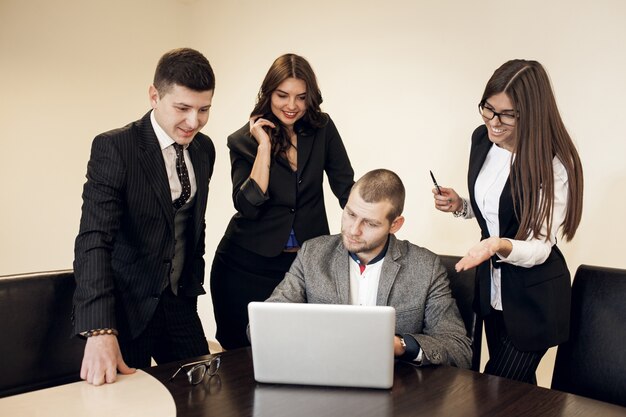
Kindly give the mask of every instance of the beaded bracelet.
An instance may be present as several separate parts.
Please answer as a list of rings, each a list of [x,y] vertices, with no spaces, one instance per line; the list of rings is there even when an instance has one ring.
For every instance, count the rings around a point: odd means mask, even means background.
[[[462,210],[453,212],[454,217],[461,217],[465,218],[467,216],[468,212],[468,205],[467,200],[463,199],[462,200]]]
[[[88,337],[104,335],[113,335],[118,336],[118,333],[119,334],[117,330],[112,328],[104,328],[100,329],[93,329],[86,332],[82,333],[83,336],[88,338]]]

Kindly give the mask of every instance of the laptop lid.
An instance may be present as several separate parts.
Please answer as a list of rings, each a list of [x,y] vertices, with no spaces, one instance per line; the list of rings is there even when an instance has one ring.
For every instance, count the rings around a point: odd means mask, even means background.
[[[395,311],[392,307],[380,306],[365,307],[348,305],[252,302],[248,305],[250,324],[250,334],[255,380],[259,382],[274,383],[378,388],[390,388],[393,384],[393,369],[394,365],[393,342],[395,331]]]

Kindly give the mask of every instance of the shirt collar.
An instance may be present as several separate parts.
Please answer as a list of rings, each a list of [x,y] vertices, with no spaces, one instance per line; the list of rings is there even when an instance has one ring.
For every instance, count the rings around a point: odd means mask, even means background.
[[[385,245],[381,251],[380,253],[367,263],[367,265],[372,265],[382,260],[385,256],[388,250],[390,239],[389,234]],[[358,264],[361,264],[361,262],[357,256],[357,255],[351,252],[349,252],[350,257]]]
[[[153,129],[158,139],[161,150],[163,150],[175,143],[175,142],[162,128],[158,123],[154,115],[154,110],[152,110],[150,114],[150,118]],[[185,149],[189,146],[184,144],[183,148]]]

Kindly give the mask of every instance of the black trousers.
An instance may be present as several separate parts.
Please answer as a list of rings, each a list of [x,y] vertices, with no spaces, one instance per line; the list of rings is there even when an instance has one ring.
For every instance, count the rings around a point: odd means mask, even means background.
[[[163,292],[153,317],[142,334],[133,340],[120,338],[120,346],[123,358],[127,365],[131,367],[141,368],[151,366],[151,357],[159,364],[176,361],[182,361],[188,358],[210,354],[208,345],[197,310],[197,297],[175,296],[169,286]]]
[[[216,337],[224,349],[229,350],[251,345],[245,332],[249,323],[247,305],[253,301],[265,301],[272,293],[275,288],[282,280],[289,269],[297,254],[292,252],[284,252],[275,257],[265,257],[249,251],[235,244],[224,238],[218,246],[213,262],[210,279],[212,300],[217,328]]]
[[[537,351],[522,351],[516,348],[512,343],[506,329],[502,312],[494,309],[492,309],[490,314],[484,317],[485,331],[489,353],[489,360],[486,365],[484,373],[504,377],[510,379],[533,384],[537,384],[535,372],[542,358],[548,349]]]

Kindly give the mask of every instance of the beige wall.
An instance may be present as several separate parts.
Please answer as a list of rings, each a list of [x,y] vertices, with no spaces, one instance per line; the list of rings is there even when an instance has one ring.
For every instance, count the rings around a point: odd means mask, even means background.
[[[217,88],[211,118],[204,131],[214,139],[218,155],[207,215],[207,264],[233,211],[230,199],[230,180],[226,136],[245,122],[265,72],[275,57],[289,51],[307,56],[316,71],[325,101],[322,107],[332,115],[342,135],[358,176],[378,166],[396,170],[404,180],[408,191],[406,223],[399,236],[444,254],[461,254],[479,238],[476,223],[456,220],[433,209],[428,170],[432,169],[441,184],[464,192],[470,132],[481,122],[475,106],[493,69],[512,57],[538,59],[550,72],[563,118],[580,151],[585,171],[585,213],[575,241],[561,245],[573,273],[580,263],[626,268],[623,250],[626,228],[624,220],[626,169],[626,143],[621,124],[625,116],[626,76],[626,8],[621,1],[601,0],[591,2],[565,0],[516,2],[487,0],[483,2],[395,0],[379,2],[364,0],[327,1],[179,0],[97,1],[0,0],[0,78],[3,82],[0,116],[2,214],[0,218],[0,274],[70,268],[80,213],[81,191],[92,138],[98,133],[133,121],[149,110],[147,91],[157,59],[164,51],[181,45],[200,49],[211,61],[217,74]],[[209,338],[215,333],[209,295],[199,304]],[[335,199],[327,198],[332,231],[338,231],[339,209]],[[548,386],[553,359],[552,351],[541,365],[540,383]]]

